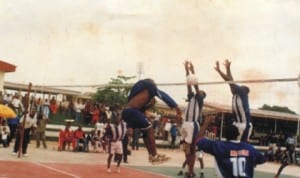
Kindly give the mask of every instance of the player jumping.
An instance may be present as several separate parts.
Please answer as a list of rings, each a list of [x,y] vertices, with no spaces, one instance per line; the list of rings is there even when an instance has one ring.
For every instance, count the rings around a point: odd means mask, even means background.
[[[143,134],[143,139],[149,155],[149,161],[153,164],[157,164],[162,163],[170,159],[169,157],[157,153],[153,128],[151,123],[145,114],[146,110],[153,106],[155,100],[155,96],[159,98],[167,104],[170,108],[176,109],[177,115],[179,117],[181,116],[181,112],[178,106],[174,100],[167,94],[158,88],[152,79],[143,79],[134,84],[134,85],[131,89],[128,99],[127,107],[123,110],[122,114],[122,118],[127,124],[129,128],[140,128]]]

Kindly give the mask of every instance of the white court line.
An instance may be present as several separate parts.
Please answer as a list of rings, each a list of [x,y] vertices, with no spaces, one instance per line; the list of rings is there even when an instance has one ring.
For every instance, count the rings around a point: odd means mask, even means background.
[[[48,169],[61,173],[75,178],[82,178],[78,176],[68,172],[62,171],[58,169],[48,166],[42,164],[37,162],[34,162],[34,164],[35,164]]]
[[[126,167],[128,169],[129,169],[141,172],[146,172],[146,173],[160,176],[168,178],[173,178],[170,176],[168,176],[160,173],[152,172],[148,170],[147,171],[136,168],[131,167],[127,166],[123,166]]]

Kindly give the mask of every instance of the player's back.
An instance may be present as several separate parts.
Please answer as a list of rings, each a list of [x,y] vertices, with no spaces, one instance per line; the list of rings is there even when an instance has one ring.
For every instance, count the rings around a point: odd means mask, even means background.
[[[128,106],[131,108],[136,108],[140,109],[144,107],[151,99],[152,98],[157,94],[157,90],[156,85],[152,82],[146,79],[145,80],[141,80],[136,83],[131,89],[130,93],[128,97]]]
[[[201,141],[203,145],[201,148],[206,152],[210,153],[215,156],[216,164],[216,171],[219,177],[226,177],[252,178],[255,165],[258,164],[262,164],[264,161],[264,157],[259,151],[255,150],[253,146],[243,142],[223,141],[207,141]]]

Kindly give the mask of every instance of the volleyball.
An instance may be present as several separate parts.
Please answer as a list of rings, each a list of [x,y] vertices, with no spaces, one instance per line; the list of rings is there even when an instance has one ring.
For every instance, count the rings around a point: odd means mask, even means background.
[[[193,74],[191,74],[186,77],[186,81],[187,85],[196,85],[198,82],[198,78]]]

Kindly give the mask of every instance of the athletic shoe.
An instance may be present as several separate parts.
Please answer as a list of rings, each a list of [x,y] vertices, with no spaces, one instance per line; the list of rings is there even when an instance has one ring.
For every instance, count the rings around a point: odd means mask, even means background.
[[[183,171],[182,170],[177,173],[178,176],[182,176],[183,175]]]
[[[168,161],[169,159],[170,161],[170,157],[164,156],[166,155],[161,155],[157,154],[156,156],[153,156],[149,158],[150,163],[152,163],[154,165],[161,164]]]
[[[117,166],[116,168],[116,172],[119,173],[120,173],[120,167]]]
[[[27,154],[23,154],[24,157],[28,157],[30,155],[26,153]]]
[[[16,152],[12,152],[11,155],[16,156],[18,154]]]
[[[107,170],[107,173],[111,173],[111,169],[109,167]]]

